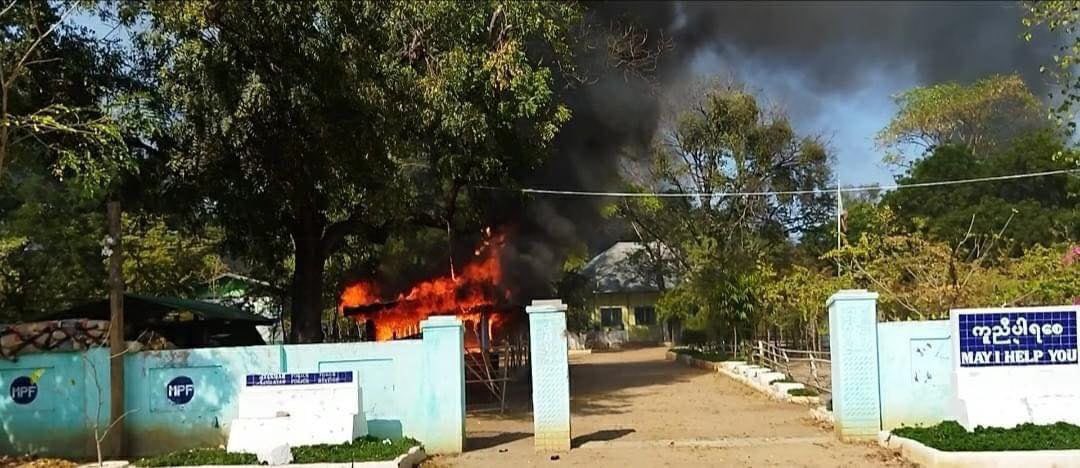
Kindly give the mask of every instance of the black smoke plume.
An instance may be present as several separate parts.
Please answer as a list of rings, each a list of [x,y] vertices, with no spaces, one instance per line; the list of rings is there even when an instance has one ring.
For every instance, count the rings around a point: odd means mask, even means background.
[[[674,45],[660,60],[651,81],[628,76],[622,69],[610,69],[598,75],[594,83],[565,91],[574,118],[559,134],[553,157],[527,184],[534,187],[576,190],[620,189],[620,156],[627,147],[648,145],[656,131],[660,108],[660,94],[693,78],[695,61],[707,56],[738,77],[742,60],[768,64],[769,71],[797,76],[799,89],[786,95],[789,100],[782,103],[794,120],[819,117],[822,99],[855,92],[873,82],[871,74],[913,69],[919,85],[945,81],[970,81],[993,73],[1019,73],[1038,95],[1049,90],[1038,69],[1052,54],[1053,42],[1047,33],[1037,34],[1034,42],[1023,41],[1023,6],[1015,2],[606,2],[586,4],[598,26],[628,19],[650,32],[652,41],[664,36]],[[584,243],[593,254],[621,239],[633,240],[620,224],[600,216],[601,199],[536,197],[523,204],[508,269],[528,294],[541,295],[556,275],[567,252]],[[835,116],[835,126],[844,126],[843,116]]]

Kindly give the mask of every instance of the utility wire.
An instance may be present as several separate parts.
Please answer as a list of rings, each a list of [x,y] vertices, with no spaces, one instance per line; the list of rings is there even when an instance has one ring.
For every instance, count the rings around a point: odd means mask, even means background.
[[[534,188],[513,188],[486,186],[475,187],[480,189],[498,191],[508,191],[531,194],[585,197],[622,197],[626,198],[645,197],[674,198],[721,198],[759,196],[822,194],[830,192],[844,193],[945,186],[1030,178],[1065,174],[1080,173],[1080,168],[1048,171],[977,178],[904,184],[876,185],[865,185],[849,187],[836,186],[820,189],[787,191],[725,192],[664,193],[583,191],[538,189]]]

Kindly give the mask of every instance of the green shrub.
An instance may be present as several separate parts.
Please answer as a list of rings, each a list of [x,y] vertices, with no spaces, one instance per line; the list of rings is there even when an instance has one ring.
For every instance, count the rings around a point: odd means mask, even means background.
[[[676,348],[672,348],[671,351],[680,354],[686,355],[696,359],[714,362],[720,362],[729,360],[729,356],[725,353],[717,351],[704,351],[683,347]]]
[[[297,447],[292,449],[294,459],[293,463],[340,463],[391,460],[407,452],[412,447],[420,445],[419,441],[409,438],[404,438],[386,443],[382,440],[368,436],[348,444],[336,445],[321,445]]]
[[[806,387],[804,388],[795,388],[788,390],[788,394],[795,397],[808,397],[819,396],[819,392],[812,388]]]
[[[391,460],[407,452],[412,447],[420,445],[415,439],[407,438],[389,442],[369,436],[347,444],[292,447],[293,463],[341,463]],[[187,466],[204,465],[259,465],[256,455],[229,453],[222,449],[193,449],[138,460],[135,465],[141,467]]]
[[[977,427],[970,433],[955,421],[946,421],[931,427],[903,427],[892,431],[894,435],[915,440],[933,448],[944,451],[1016,451],[1039,450],[1061,450],[1080,449],[1080,426],[1064,423],[1045,425],[1023,424],[1010,429]]]

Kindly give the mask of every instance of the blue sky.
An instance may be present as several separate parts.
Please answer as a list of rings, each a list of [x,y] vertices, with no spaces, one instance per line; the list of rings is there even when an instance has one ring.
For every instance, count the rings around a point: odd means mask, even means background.
[[[831,92],[809,89],[804,85],[808,80],[800,70],[778,63],[770,63],[744,56],[732,50],[725,51],[724,58],[708,49],[697,53],[692,62],[692,72],[699,78],[734,72],[735,77],[768,102],[779,106],[789,113],[796,130],[802,133],[819,135],[823,137],[836,158],[835,172],[840,185],[888,184],[893,182],[893,170],[882,163],[883,152],[875,146],[874,138],[877,132],[886,126],[897,110],[892,96],[919,84],[913,68],[909,66],[876,69],[862,72],[856,86]]]

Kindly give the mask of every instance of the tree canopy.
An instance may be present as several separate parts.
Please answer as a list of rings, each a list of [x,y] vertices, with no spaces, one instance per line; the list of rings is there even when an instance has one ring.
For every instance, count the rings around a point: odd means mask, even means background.
[[[981,243],[996,234],[1007,235],[1013,242],[1003,247],[1023,249],[1037,244],[1046,245],[1076,239],[1080,232],[1080,211],[1075,198],[1080,191],[1080,179],[1075,175],[1059,174],[1040,177],[940,187],[906,189],[892,192],[884,196],[884,201],[902,220],[908,230],[924,231],[934,238],[955,244],[965,239]],[[1070,164],[1057,155],[1069,153],[1060,137],[1048,132],[1038,132],[1019,137],[1007,147],[979,158],[974,158],[967,147],[952,145],[940,146],[927,156],[916,161],[898,182],[905,184],[1057,171],[1070,168]]]
[[[646,257],[643,267],[656,277],[680,276],[681,281],[659,302],[661,315],[695,322],[715,333],[722,327],[743,326],[751,315],[759,313],[760,297],[754,293],[765,277],[760,266],[783,256],[791,237],[827,219],[833,199],[830,193],[766,196],[715,196],[710,193],[736,193],[785,192],[811,190],[831,182],[828,151],[817,138],[797,135],[787,117],[780,112],[763,109],[754,95],[737,87],[712,82],[701,92],[685,93],[696,98],[675,103],[645,162],[646,169],[636,176],[636,189],[683,196],[676,198],[643,197],[614,203],[609,212],[629,222],[640,241],[671,251],[670,258],[660,253]]]
[[[325,264],[350,239],[369,244],[382,244],[394,228],[408,223],[449,227],[465,187],[502,180],[536,164],[569,112],[555,94],[556,75],[565,62],[579,11],[573,4],[542,2],[367,2],[322,0],[308,3],[186,1],[181,9],[172,1],[137,2],[142,9],[128,10],[128,21],[146,20],[148,27],[138,40],[158,89],[168,131],[168,153],[178,181],[194,187],[192,207],[219,224],[232,251],[268,264],[292,263],[292,340],[319,341]]]
[[[941,145],[950,144],[965,146],[975,157],[994,151],[999,145],[1006,144],[1013,138],[1026,132],[1047,126],[1042,105],[1018,75],[993,75],[968,84],[952,82],[940,83],[912,88],[894,97],[899,110],[887,126],[877,134],[877,143],[888,151],[887,161],[902,162],[904,147],[915,147],[928,152]]]

